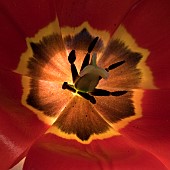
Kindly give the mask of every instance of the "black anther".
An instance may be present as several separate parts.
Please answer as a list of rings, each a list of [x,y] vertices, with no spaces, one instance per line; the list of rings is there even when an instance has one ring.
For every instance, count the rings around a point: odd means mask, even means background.
[[[73,84],[75,82],[79,75],[78,74],[77,69],[74,63],[76,59],[75,50],[73,50],[69,53],[68,60],[71,65],[71,70],[72,74]]]
[[[94,38],[92,42],[90,44],[88,48],[88,53],[91,53],[95,46],[97,42],[99,37],[95,37],[97,38]]]
[[[116,92],[111,92],[111,95],[114,96],[121,96],[127,93],[129,91],[114,91]]]
[[[124,63],[125,63],[125,61],[121,61],[116,63],[115,63],[111,65],[107,68],[106,67],[106,71],[108,71],[116,68]]]
[[[69,53],[68,60],[70,64],[73,64],[74,63],[76,59],[75,50],[73,50]]]
[[[94,91],[89,93],[94,96],[107,96],[111,95],[111,92],[107,91],[108,90],[98,89],[94,89]]]
[[[92,103],[95,104],[96,102],[95,98],[89,94],[88,93],[84,93],[79,91],[77,93],[81,96],[87,100],[88,100]]]
[[[99,37],[97,37],[93,39],[88,48],[88,52],[85,57],[82,64],[80,71],[82,71],[88,64],[89,66],[90,54],[94,48],[97,42]]]
[[[83,61],[80,71],[82,71],[88,64],[89,66],[90,55],[91,54],[87,53]]]
[[[62,86],[62,89],[67,89],[75,93],[77,91],[71,86],[73,85],[70,85],[66,82],[64,82]]]
[[[71,64],[71,69],[73,82],[74,83],[79,76],[76,68],[75,64]]]

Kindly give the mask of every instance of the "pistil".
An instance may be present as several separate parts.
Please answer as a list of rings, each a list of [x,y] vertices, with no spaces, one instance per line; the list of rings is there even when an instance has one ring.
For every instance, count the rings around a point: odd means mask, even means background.
[[[75,86],[76,89],[82,92],[90,92],[94,91],[95,87],[98,85],[100,78],[101,77],[105,79],[107,79],[109,75],[109,73],[104,69],[97,66],[96,63],[97,54],[95,53],[94,53],[91,60],[91,63],[84,68],[80,73],[80,76],[78,80],[76,81]]]

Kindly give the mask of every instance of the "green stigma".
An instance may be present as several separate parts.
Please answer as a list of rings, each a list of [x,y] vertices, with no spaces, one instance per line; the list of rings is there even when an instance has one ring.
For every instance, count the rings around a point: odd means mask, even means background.
[[[92,92],[98,84],[100,79],[102,78],[107,79],[109,75],[109,73],[104,69],[100,67],[98,67],[96,63],[97,55],[95,52],[92,56],[91,63],[84,68],[80,73],[80,77],[79,78],[75,83],[75,87],[78,91],[85,92]]]

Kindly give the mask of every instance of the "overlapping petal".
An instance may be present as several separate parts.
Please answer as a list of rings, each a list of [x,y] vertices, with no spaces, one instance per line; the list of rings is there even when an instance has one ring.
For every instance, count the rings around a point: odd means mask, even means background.
[[[127,30],[134,36],[139,45],[146,48],[150,50],[150,54],[146,62],[150,67],[152,71],[155,83],[158,89],[156,90],[146,90],[142,101],[143,117],[133,122],[126,128],[121,132],[130,139],[134,141],[157,157],[161,161],[162,161],[169,170],[170,165],[169,163],[170,155],[167,151],[170,147],[169,138],[170,138],[169,133],[170,125],[169,127],[170,111],[168,105],[169,98],[170,94],[169,87],[170,78],[169,69],[169,59],[170,51],[168,46],[169,42],[170,33],[169,32],[170,28],[170,24],[169,19],[170,13],[168,9],[170,5],[169,1],[164,0],[161,4],[160,1],[154,1],[154,3],[151,1],[145,1],[141,2],[139,6],[130,13],[123,22]]]
[[[169,88],[170,86],[169,62],[170,60],[169,56],[170,52],[169,46],[170,28],[170,13],[169,9],[170,3],[168,0],[165,0],[161,2],[159,0],[153,1],[151,0],[147,1],[143,0],[145,1],[141,1],[137,7],[133,9],[125,19],[123,22],[128,32],[134,37],[136,41],[139,46],[150,50],[150,54],[146,62],[149,66],[150,67],[153,74],[154,80],[155,83],[158,88]]]
[[[36,34],[39,29],[45,26],[56,18],[56,12],[53,1],[38,1],[34,2],[28,1],[20,1],[18,0],[14,2],[1,1],[0,5],[1,11],[1,26],[0,30],[1,34],[1,54],[1,68],[7,68],[13,70],[15,70],[19,62],[21,54],[25,51],[27,47],[26,46],[25,39],[32,36]]]
[[[35,2],[27,1],[17,1],[13,2],[1,1],[0,4],[0,20],[1,24],[0,31],[0,54],[1,58],[0,67],[0,120],[0,153],[1,151],[0,157],[1,161],[0,165],[0,169],[4,170],[8,169],[11,165],[20,160],[24,156],[26,151],[38,137],[44,133],[44,131],[50,126],[37,119],[36,115],[31,111],[25,107],[21,103],[23,90],[22,83],[22,79],[21,75],[15,72],[20,59],[21,54],[26,50],[27,46],[25,41],[27,37],[32,36],[42,27],[46,25],[51,21],[55,19],[56,15],[55,10],[50,10],[54,7],[51,2],[47,2],[39,1]],[[26,81],[29,77],[25,77]]]
[[[106,30],[110,32],[111,33],[113,33],[120,24],[123,19],[131,9],[131,8],[137,4],[139,0],[132,0],[124,1],[122,0],[118,1],[112,0],[108,2],[108,1],[104,0],[99,2],[100,1],[89,1],[83,0],[79,1],[79,3],[75,0],[64,0],[62,6],[60,6],[60,2],[56,1],[57,14],[59,19],[60,26],[63,27],[65,26],[76,27],[82,24],[83,22],[88,21],[89,24],[94,28],[101,30]]]
[[[169,132],[170,128],[169,121],[170,119],[169,114],[170,110],[168,104],[168,102],[170,98],[170,91],[165,89],[163,90],[164,89],[160,90],[149,90],[145,91],[144,96],[142,101],[143,115],[141,119],[136,120],[128,125],[128,126],[121,131],[122,134],[146,150],[151,153],[158,159],[169,169],[170,165],[169,162],[170,156],[169,152],[166,151],[170,149],[170,145],[169,141],[170,137]]]
[[[70,140],[66,140],[50,134],[46,134],[36,145],[34,145],[31,149],[28,154],[24,167],[24,170],[27,170],[32,168],[44,170],[46,169],[50,170],[54,169],[85,169],[96,170],[101,169],[105,170],[114,169],[123,169],[127,170],[130,169],[134,170],[139,169],[156,169],[165,170],[166,168],[161,161],[155,158],[155,156],[138,146],[131,142],[126,138],[122,136],[112,138],[101,141],[94,141],[87,145],[83,145],[79,143],[75,143],[74,141]]]
[[[6,70],[4,71],[1,70],[0,73],[1,86],[0,91],[0,115],[1,113],[0,120],[1,127],[0,130],[0,143],[1,143],[0,147],[1,155],[0,155],[2,162],[1,160],[0,168],[3,169],[8,169],[14,162],[19,157],[20,157],[22,153],[24,157],[24,153],[29,146],[37,139],[37,137],[44,133],[48,126],[38,120],[34,113],[32,112],[21,104],[22,88],[21,81],[21,77],[20,75]]]

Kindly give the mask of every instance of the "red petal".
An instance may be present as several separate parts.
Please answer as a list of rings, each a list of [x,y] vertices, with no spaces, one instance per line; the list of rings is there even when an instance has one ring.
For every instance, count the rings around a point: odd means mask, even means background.
[[[169,72],[170,52],[169,44],[170,34],[170,9],[169,11],[170,5],[170,1],[168,0],[161,1],[157,0],[144,0],[146,1],[141,1],[141,3],[134,9],[131,12],[125,19],[123,23],[130,34],[134,37],[136,41],[139,46],[150,50],[150,55],[147,60],[147,62],[153,72],[153,77],[155,78],[155,82],[157,86],[161,87],[168,88],[170,87],[170,76]]]
[[[36,139],[39,136],[46,130],[48,126],[44,124],[44,123],[37,119],[36,115],[21,104],[22,89],[21,82],[21,76],[11,72],[3,71],[1,69],[0,74],[0,110],[0,158],[1,162],[0,165],[0,169],[5,170],[9,168],[15,161],[18,161],[15,159],[21,159],[23,155],[22,155],[25,151]]]
[[[120,1],[86,1],[82,1],[78,3],[76,0],[58,1],[46,1],[42,0],[38,1],[32,1],[26,0],[23,2],[17,0],[13,2],[2,0],[1,3],[1,11],[2,15],[0,16],[1,24],[0,30],[1,34],[0,43],[1,51],[0,49],[1,60],[0,67],[3,67],[12,69],[16,69],[21,53],[26,50],[26,45],[25,41],[26,37],[31,37],[35,35],[39,29],[44,27],[54,20],[57,14],[58,15],[61,26],[77,26],[81,24],[87,20],[92,26],[96,28],[110,31],[111,33],[115,30],[127,13],[131,8],[138,0]]]
[[[56,16],[56,12],[54,6],[54,2],[39,0],[41,1],[32,1],[26,0],[23,2],[19,0],[14,1],[16,2],[2,0],[0,5],[1,13],[0,19],[1,23],[0,31],[1,35],[0,40],[0,54],[1,58],[0,67],[7,68],[14,70],[17,66],[21,55],[26,49],[26,43],[25,41],[26,37],[31,37],[35,35],[39,29],[47,25],[52,21],[54,20]]]
[[[54,8],[53,2],[48,1],[44,2],[40,0],[36,2],[32,1],[27,1],[22,2],[18,0],[14,1],[16,2],[2,0],[0,5],[1,13],[0,18],[1,22],[0,33],[1,31],[0,40],[0,54],[1,58],[0,67],[1,68],[0,73],[0,126],[1,124],[0,131],[0,158],[1,162],[0,165],[0,169],[7,169],[18,159],[22,158],[24,152],[36,139],[40,135],[49,127],[39,120],[34,113],[26,108],[21,104],[22,93],[21,76],[7,70],[15,70],[19,62],[21,54],[26,51],[26,37],[30,37],[35,35],[39,29],[45,26],[55,19],[56,15]]]
[[[126,169],[158,169],[162,170],[165,169],[164,165],[155,157],[150,153],[143,150],[129,142],[126,138],[122,137],[115,137],[109,140],[95,141],[88,145],[83,145],[74,141],[62,139],[54,135],[48,134],[41,139],[37,144],[32,147],[27,156],[26,161],[24,166],[24,170],[34,169],[39,170],[45,170],[61,169],[65,170],[66,169],[70,170],[71,169],[77,170],[78,169],[82,169],[96,170],[101,169],[108,170],[115,169],[119,170]]]
[[[140,47],[146,48],[150,50],[150,55],[146,62],[150,67],[153,73],[154,80],[157,86],[161,88],[170,88],[169,60],[170,61],[169,54],[170,56],[169,40],[170,34],[169,29],[170,31],[170,10],[169,12],[170,2],[166,0],[164,2],[148,0],[149,1],[143,1],[128,15],[124,21],[124,25],[128,31],[136,40]],[[170,137],[169,133],[170,129],[169,123],[170,117],[169,113],[170,113],[169,103],[170,99],[170,90],[156,90],[146,91],[144,96],[142,105],[143,111],[143,117],[131,123],[124,130],[120,131],[126,136],[150,152],[154,155],[164,163],[168,170],[170,167],[170,156],[169,152],[167,152],[170,148]]]
[[[167,167],[169,170],[170,166],[170,155],[168,151],[170,150],[170,123],[169,125],[170,117],[170,109],[169,105],[170,97],[170,90],[149,90],[145,92],[142,105],[143,111],[143,117],[132,122],[125,128],[120,132],[125,136],[131,140],[132,140],[143,148],[150,152],[163,162]]]
[[[78,2],[75,0],[66,0],[62,5],[62,9],[60,5],[60,1],[58,5],[58,1],[56,2],[57,12],[59,18],[60,26],[73,26],[73,27],[81,25],[83,22],[88,21],[91,26],[98,29],[107,30],[113,33],[114,31],[131,8],[138,0],[130,0],[126,1],[122,0],[116,1],[113,0],[109,1],[106,0],[100,1],[95,0],[91,1],[85,1]]]

